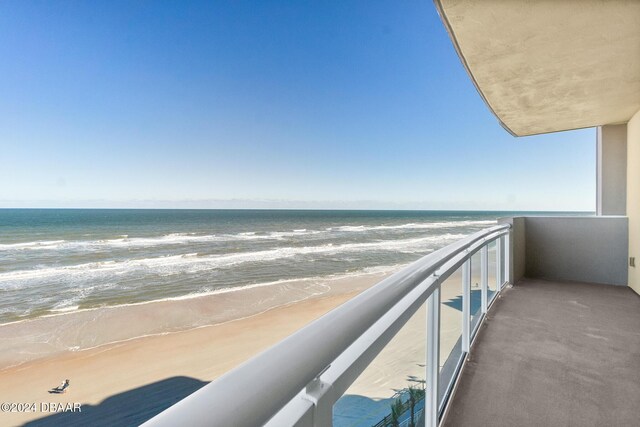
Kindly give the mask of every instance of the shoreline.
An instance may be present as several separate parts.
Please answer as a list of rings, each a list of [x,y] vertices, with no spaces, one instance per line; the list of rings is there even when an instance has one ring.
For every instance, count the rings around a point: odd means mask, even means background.
[[[72,315],[84,312],[115,309],[167,302],[189,300],[242,291],[258,288],[300,282],[327,282],[337,280],[377,274],[390,274],[408,266],[411,262],[403,264],[389,265],[366,267],[361,270],[351,272],[333,273],[322,276],[316,276],[275,280],[267,282],[261,282],[235,286],[223,287],[216,289],[148,300],[108,305],[104,305],[80,308],[77,306],[70,306],[58,309],[53,308],[46,311],[46,314],[42,314],[31,317],[25,317],[0,323],[0,328],[10,325],[24,323],[46,318],[51,318],[61,316]]]
[[[218,325],[258,315],[274,308],[285,306],[324,296],[338,295],[355,291],[362,291],[403,266],[390,266],[372,270],[301,279],[284,280],[213,291],[209,293],[114,306],[90,308],[21,320],[0,325],[0,373],[32,361],[72,352],[79,352],[147,337],[160,336]]]

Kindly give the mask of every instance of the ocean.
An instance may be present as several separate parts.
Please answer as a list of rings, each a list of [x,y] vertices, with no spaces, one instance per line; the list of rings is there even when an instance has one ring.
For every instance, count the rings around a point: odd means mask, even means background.
[[[0,343],[0,370],[32,360],[69,351],[79,351],[146,336],[160,335],[222,323],[255,315],[277,307],[316,298],[358,293],[405,265],[476,231],[496,223],[497,218],[517,214],[513,212],[228,210],[0,209]]]
[[[498,217],[514,214],[505,212],[388,211],[200,210],[17,209],[3,209],[0,215],[0,323],[92,308],[198,296],[284,281],[376,271],[392,271],[475,231],[494,224]]]

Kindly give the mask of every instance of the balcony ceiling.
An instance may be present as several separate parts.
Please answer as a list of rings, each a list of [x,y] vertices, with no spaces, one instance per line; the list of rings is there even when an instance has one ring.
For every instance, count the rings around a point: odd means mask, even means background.
[[[460,56],[481,95],[505,128],[515,135],[522,136],[626,122],[640,109],[640,0],[570,0],[564,1],[546,0],[532,1],[498,0],[434,0]]]

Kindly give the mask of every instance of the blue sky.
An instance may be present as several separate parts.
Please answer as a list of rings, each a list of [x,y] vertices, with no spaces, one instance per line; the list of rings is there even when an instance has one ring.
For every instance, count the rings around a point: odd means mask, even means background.
[[[595,129],[516,139],[503,130],[480,98],[457,57],[431,1],[332,2],[214,1],[56,2],[0,1],[0,207],[233,207],[554,210],[595,210]]]

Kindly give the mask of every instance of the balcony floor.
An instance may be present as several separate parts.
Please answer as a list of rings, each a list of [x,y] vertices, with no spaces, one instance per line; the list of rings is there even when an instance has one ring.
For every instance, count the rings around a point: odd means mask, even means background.
[[[491,309],[486,322],[480,330],[445,419],[444,426],[637,426],[640,419],[640,297],[627,287],[524,279],[511,289],[507,289]]]

